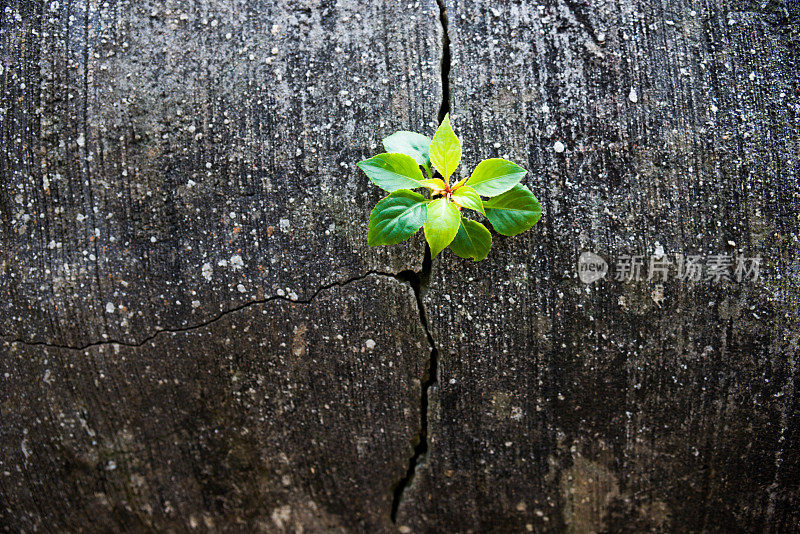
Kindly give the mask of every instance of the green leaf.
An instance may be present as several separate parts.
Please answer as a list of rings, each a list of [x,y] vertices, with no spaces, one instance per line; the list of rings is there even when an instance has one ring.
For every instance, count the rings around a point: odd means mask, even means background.
[[[494,158],[481,161],[465,184],[472,187],[481,195],[488,197],[492,197],[503,193],[509,190],[521,181],[527,172],[526,170],[511,162],[500,158]]]
[[[452,197],[454,202],[459,206],[477,211],[485,215],[483,203],[479,195],[472,187],[466,186],[461,186],[453,192]]]
[[[421,183],[424,178],[417,162],[410,156],[397,153],[383,153],[362,161],[357,164],[367,175],[371,181],[384,190],[391,192],[403,189],[411,189],[425,186]]]
[[[460,224],[460,213],[455,205],[444,197],[431,201],[428,205],[427,219],[424,225],[425,236],[431,250],[431,257],[434,258],[453,241],[458,231]]]
[[[434,166],[442,175],[447,183],[460,162],[462,154],[460,141],[453,131],[448,114],[447,114],[436,132],[430,145],[429,155],[430,159]]]
[[[381,200],[371,212],[369,223],[368,244],[372,246],[397,244],[411,237],[425,223],[428,214],[427,205],[427,200],[421,195],[409,190],[398,190]]]
[[[427,179],[422,182],[425,187],[434,191],[440,191],[445,189],[445,185],[444,181],[438,178],[433,178],[431,179]]]
[[[517,184],[509,191],[489,200],[484,203],[486,215],[498,233],[508,236],[514,236],[529,229],[540,219],[542,210],[539,202],[529,189],[521,184]]]
[[[430,168],[429,150],[431,139],[421,134],[407,131],[398,131],[383,140],[383,145],[386,151],[392,153],[401,153],[410,156],[420,165],[427,168]]]
[[[459,229],[456,236],[450,245],[451,250],[458,256],[464,258],[472,258],[475,262],[480,261],[487,256],[492,244],[492,238],[489,230],[481,224],[466,218],[462,217]]]

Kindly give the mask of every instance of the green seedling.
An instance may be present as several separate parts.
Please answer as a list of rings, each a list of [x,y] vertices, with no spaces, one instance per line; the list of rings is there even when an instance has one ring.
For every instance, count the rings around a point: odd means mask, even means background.
[[[453,130],[447,114],[432,138],[414,132],[398,131],[382,141],[386,152],[357,163],[375,185],[391,193],[378,203],[371,213],[369,222],[368,243],[371,246],[396,244],[409,239],[422,227],[433,259],[448,246],[457,256],[480,261],[487,256],[492,244],[492,235],[484,225],[463,215],[464,208],[486,217],[499,234],[512,237],[529,229],[541,218],[541,205],[529,189],[520,183],[527,171],[514,163],[500,158],[486,159],[477,165],[470,177],[451,184],[451,178],[460,164],[462,153],[460,141]],[[424,194],[417,193],[412,189],[423,189]]]

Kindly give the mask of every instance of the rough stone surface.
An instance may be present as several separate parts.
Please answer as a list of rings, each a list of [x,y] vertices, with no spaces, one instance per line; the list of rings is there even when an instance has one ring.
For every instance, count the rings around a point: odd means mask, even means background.
[[[732,3],[566,2],[448,3],[453,123],[467,150],[463,161],[469,171],[481,158],[506,156],[531,170],[525,181],[544,203],[544,218],[532,231],[511,239],[496,235],[489,259],[476,265],[446,253],[434,263],[432,280],[424,301],[439,354],[439,380],[431,389],[429,419],[430,447],[399,510],[398,522],[420,532],[430,525],[447,532],[534,532],[793,531],[800,525],[800,443],[797,394],[800,285],[798,278],[798,13],[776,4]],[[673,262],[675,254],[737,254],[763,257],[760,282],[678,281],[674,270],[669,281],[616,282],[613,273],[589,286],[578,279],[575,266],[581,251],[592,251],[612,261],[633,253],[648,256],[662,249]]]
[[[420,375],[431,351],[419,318],[413,290],[391,277],[373,276],[319,292],[309,304],[277,299],[247,306],[205,326],[178,333],[162,333],[138,348],[109,343],[82,350],[32,346],[17,342],[0,346],[0,405],[3,411],[0,524],[13,531],[85,531],[222,529],[235,528],[244,531],[389,531],[392,488],[404,474],[419,421]]]
[[[11,1],[0,12],[0,528],[10,531],[477,532],[788,532],[800,529],[800,407],[798,403],[800,160],[800,13],[795,2],[724,1],[720,3],[582,0],[486,2],[444,0],[448,23],[443,26],[437,2],[269,1]],[[475,264],[444,252],[426,273],[422,240],[374,250],[366,246],[366,220],[380,193],[355,169],[355,161],[379,151],[379,139],[399,128],[430,132],[442,103],[466,147],[461,173],[488,157],[508,157],[531,170],[525,180],[544,205],[544,218],[532,231],[510,239],[496,235],[488,260]],[[682,280],[616,281],[613,270],[621,256],[664,254],[762,256],[758,281]],[[604,279],[585,285],[575,271],[582,250],[603,255],[613,269]],[[450,81],[443,99],[440,58]]]
[[[189,529],[263,531],[389,530],[393,488],[405,473],[420,426],[420,379],[431,351],[412,289],[392,276],[370,276],[419,268],[424,253],[421,239],[399,247],[371,249],[366,245],[366,219],[382,192],[364,180],[354,163],[378,150],[380,139],[397,129],[433,129],[441,98],[439,9],[435,2],[277,2],[236,0],[61,2],[4,2],[0,11],[0,222],[0,451],[0,531],[185,531]]]
[[[204,322],[237,305],[282,291],[304,298],[321,285],[358,276],[370,270],[394,272],[417,267],[423,252],[421,240],[396,248],[369,249],[364,238],[369,212],[382,193],[362,177],[354,162],[377,152],[381,138],[398,129],[426,130],[434,126],[441,98],[439,10],[434,1],[417,2],[412,10],[400,1],[366,6],[356,2],[210,0],[206,1],[12,2],[2,14],[2,186],[0,190],[3,229],[0,256],[0,332],[12,338],[80,346],[105,339],[134,342],[158,328],[181,328]]]

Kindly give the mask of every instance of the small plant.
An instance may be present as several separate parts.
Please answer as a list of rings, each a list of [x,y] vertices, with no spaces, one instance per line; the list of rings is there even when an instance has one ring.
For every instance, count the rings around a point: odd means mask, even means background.
[[[457,256],[480,261],[488,255],[492,241],[491,233],[481,223],[462,216],[461,209],[466,208],[486,216],[497,232],[506,236],[514,236],[531,228],[541,218],[541,205],[529,189],[520,182],[528,171],[513,163],[499,158],[487,159],[479,163],[469,178],[460,180],[451,185],[450,179],[460,162],[462,154],[461,145],[451,126],[448,113],[431,139],[415,132],[398,131],[382,141],[386,152],[357,163],[374,184],[391,193],[378,203],[370,215],[368,241],[369,246],[396,244],[411,238],[422,226],[433,258],[448,246]],[[422,188],[429,193],[427,197],[413,191]],[[484,201],[481,196],[490,198]]]

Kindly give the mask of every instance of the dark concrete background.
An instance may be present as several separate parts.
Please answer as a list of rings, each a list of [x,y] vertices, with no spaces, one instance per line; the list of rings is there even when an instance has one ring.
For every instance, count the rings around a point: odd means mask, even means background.
[[[800,528],[800,425],[797,396],[798,306],[800,15],[796,2],[595,1],[485,2],[167,1],[0,2],[0,225],[0,525],[8,531],[521,532],[791,532]],[[464,145],[463,173],[486,157],[508,157],[530,170],[525,182],[542,201],[545,216],[531,231],[511,239],[496,235],[488,260],[475,264],[445,252],[429,265],[420,236],[403,245],[370,249],[366,243],[367,215],[381,194],[354,165],[380,150],[380,139],[400,128],[430,133],[447,110]],[[762,256],[761,277],[757,281],[602,280],[588,286],[577,279],[576,260],[583,250],[609,258],[662,251],[673,254]]]

